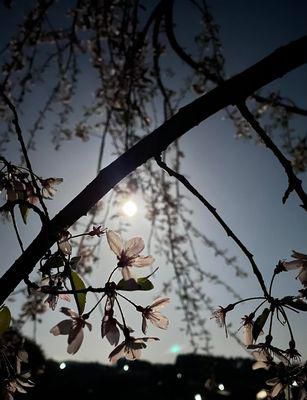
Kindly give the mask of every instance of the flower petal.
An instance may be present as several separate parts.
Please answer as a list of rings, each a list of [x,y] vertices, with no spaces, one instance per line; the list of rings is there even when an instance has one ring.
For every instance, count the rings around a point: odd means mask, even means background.
[[[109,355],[109,359],[111,363],[114,363],[121,358],[123,358],[124,357],[125,341],[124,341],[116,347]]]
[[[112,325],[106,334],[106,337],[110,344],[115,346],[118,344],[120,336],[120,334],[119,330],[116,325]]]
[[[143,314],[142,319],[142,331],[146,336],[147,328],[147,321],[145,317],[144,316]]]
[[[110,344],[115,346],[117,345],[119,341],[120,333],[118,328],[116,319],[106,314],[103,318],[102,320],[101,329],[101,335],[103,339],[106,335],[106,337]]]
[[[134,259],[133,258],[132,265],[135,267],[143,267],[151,265],[155,260],[152,256],[139,256]]]
[[[163,307],[170,302],[170,298],[158,298],[151,304],[150,308],[155,311],[157,311],[161,309]]]
[[[271,395],[273,398],[277,396],[284,388],[284,385],[280,382],[277,384],[276,384],[272,390]]]
[[[140,237],[134,237],[126,242],[125,247],[125,253],[128,258],[132,257],[137,256],[141,253],[145,246],[145,244],[142,238]]]
[[[125,348],[125,352],[124,354],[126,359],[128,360],[132,360],[139,359],[141,356],[141,349],[137,348],[136,349],[129,346],[126,346]]]
[[[252,365],[252,369],[254,370],[262,368],[267,369],[269,369],[269,365],[265,362],[261,361],[258,361]]]
[[[73,321],[71,320],[64,320],[60,322],[51,329],[50,332],[51,333],[56,336],[61,335],[68,335],[72,327],[73,323]]]
[[[293,260],[295,261],[284,262],[282,263],[283,267],[287,270],[291,270],[295,269],[300,268],[303,266],[303,261],[301,260]]]
[[[151,315],[153,314],[153,318],[150,318],[150,320],[154,326],[155,326],[161,329],[167,329],[169,322],[168,318],[163,315],[161,315],[158,311],[157,313],[152,313]]]
[[[293,250],[292,253],[292,257],[295,258],[305,260],[307,260],[307,255]]]
[[[79,315],[74,311],[73,310],[66,307],[61,307],[60,311],[66,315],[72,318],[79,318]]]
[[[129,267],[123,267],[122,270],[122,275],[124,280],[126,281],[130,280],[134,280],[130,271]]]
[[[83,328],[77,325],[76,329],[72,330],[68,338],[68,345],[67,350],[68,354],[75,354],[79,349],[83,341],[84,336],[83,329]]]
[[[301,282],[303,286],[307,286],[307,268],[302,268],[302,269],[299,274],[298,277]]]
[[[253,336],[252,331],[253,325],[250,323],[243,326],[243,342],[245,346],[249,346],[249,345],[253,344]]]
[[[109,245],[111,249],[117,256],[119,258],[124,248],[122,239],[121,238],[117,233],[111,230],[108,230],[106,234],[107,240]]]

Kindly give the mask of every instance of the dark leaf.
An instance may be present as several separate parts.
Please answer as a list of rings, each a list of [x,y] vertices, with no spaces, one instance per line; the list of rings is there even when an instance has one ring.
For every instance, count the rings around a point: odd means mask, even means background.
[[[19,207],[20,211],[23,221],[26,225],[27,222],[27,218],[29,213],[29,208],[25,205],[24,204],[20,204]]]
[[[270,310],[267,308],[265,308],[262,313],[256,320],[253,326],[253,328],[252,332],[254,340],[256,341],[264,326],[270,313]]]
[[[11,314],[9,309],[7,306],[3,306],[0,310],[0,335],[1,335],[9,328],[11,320]]]
[[[154,287],[152,283],[145,277],[141,277],[143,278],[139,278],[136,280],[132,278],[128,280],[123,279],[118,282],[117,287],[118,290],[134,291],[137,290],[146,291],[150,290]]]
[[[137,279],[137,282],[140,287],[139,291],[140,290],[142,290],[146,291],[150,290],[154,288],[154,286],[151,281],[144,277],[145,278],[141,278]]]
[[[289,296],[284,298],[283,299],[283,303],[298,310],[303,311],[307,311],[307,304],[305,301],[298,299],[294,300],[293,297]]]

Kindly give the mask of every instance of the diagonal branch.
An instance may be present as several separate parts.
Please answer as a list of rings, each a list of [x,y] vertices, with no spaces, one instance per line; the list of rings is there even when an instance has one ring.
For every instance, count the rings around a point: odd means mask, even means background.
[[[173,142],[198,124],[222,109],[230,105],[234,105],[242,102],[249,96],[260,88],[301,65],[307,63],[307,35],[295,41],[278,49],[271,54],[248,69],[221,84],[221,85],[182,108],[171,118],[150,134],[144,138],[99,173],[95,179],[47,224],[43,226],[41,231],[25,251],[0,279],[0,305],[4,302],[9,295],[24,278],[31,273],[35,265],[57,240],[58,233],[68,228],[84,215],[105,195],[124,178],[151,158],[162,152]]]
[[[297,178],[293,170],[291,163],[283,154],[268,135],[266,133],[264,129],[260,125],[251,112],[250,112],[245,103],[242,103],[237,106],[242,115],[248,122],[260,137],[268,148],[270,149],[283,167],[288,178],[288,187],[282,199],[283,203],[285,203],[291,192],[294,191],[296,192],[298,196],[303,202],[302,206],[307,212],[307,195],[304,191],[302,187],[301,180]]]
[[[171,176],[173,176],[179,181],[195,196],[196,196],[215,218],[223,228],[228,236],[233,239],[248,259],[261,287],[266,298],[270,297],[265,284],[264,280],[260,271],[253,258],[253,254],[252,254],[230,228],[227,224],[221,217],[214,207],[206,199],[203,195],[199,193],[195,187],[182,175],[173,170],[164,162],[163,162],[161,157],[156,157],[156,161],[159,166],[163,169]]]

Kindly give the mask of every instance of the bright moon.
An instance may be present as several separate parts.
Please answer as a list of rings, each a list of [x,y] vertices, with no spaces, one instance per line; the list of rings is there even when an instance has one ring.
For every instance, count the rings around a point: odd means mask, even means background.
[[[135,202],[131,200],[130,200],[126,202],[125,202],[122,208],[122,210],[124,213],[126,215],[130,217],[134,216],[136,214],[137,210],[137,206]]]

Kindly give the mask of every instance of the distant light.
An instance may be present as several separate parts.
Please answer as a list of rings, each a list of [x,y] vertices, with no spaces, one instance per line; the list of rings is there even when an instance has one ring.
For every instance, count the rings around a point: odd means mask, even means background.
[[[122,210],[125,215],[129,217],[130,217],[134,216],[137,212],[138,209],[136,203],[134,201],[130,200],[126,201],[122,207]]]
[[[181,372],[177,373],[177,378],[180,379],[182,378],[182,374],[180,373]]]
[[[297,382],[298,381],[292,381],[294,382],[290,385],[293,387],[298,387],[299,386]]]
[[[260,390],[256,395],[256,399],[261,400],[261,399],[265,399],[267,396],[267,392],[264,390]]]
[[[202,400],[202,396],[199,394],[195,394],[194,399],[197,400]]]
[[[125,364],[123,367],[124,372],[125,371],[128,371],[129,369],[129,365]]]
[[[62,370],[66,368],[66,364],[67,363],[63,362],[61,364],[60,362],[59,368]]]
[[[171,346],[169,351],[171,352],[169,353],[175,354],[180,352],[181,351],[181,347],[177,344],[175,344]]]
[[[222,391],[226,388],[224,386],[221,382],[218,386],[218,389]]]

